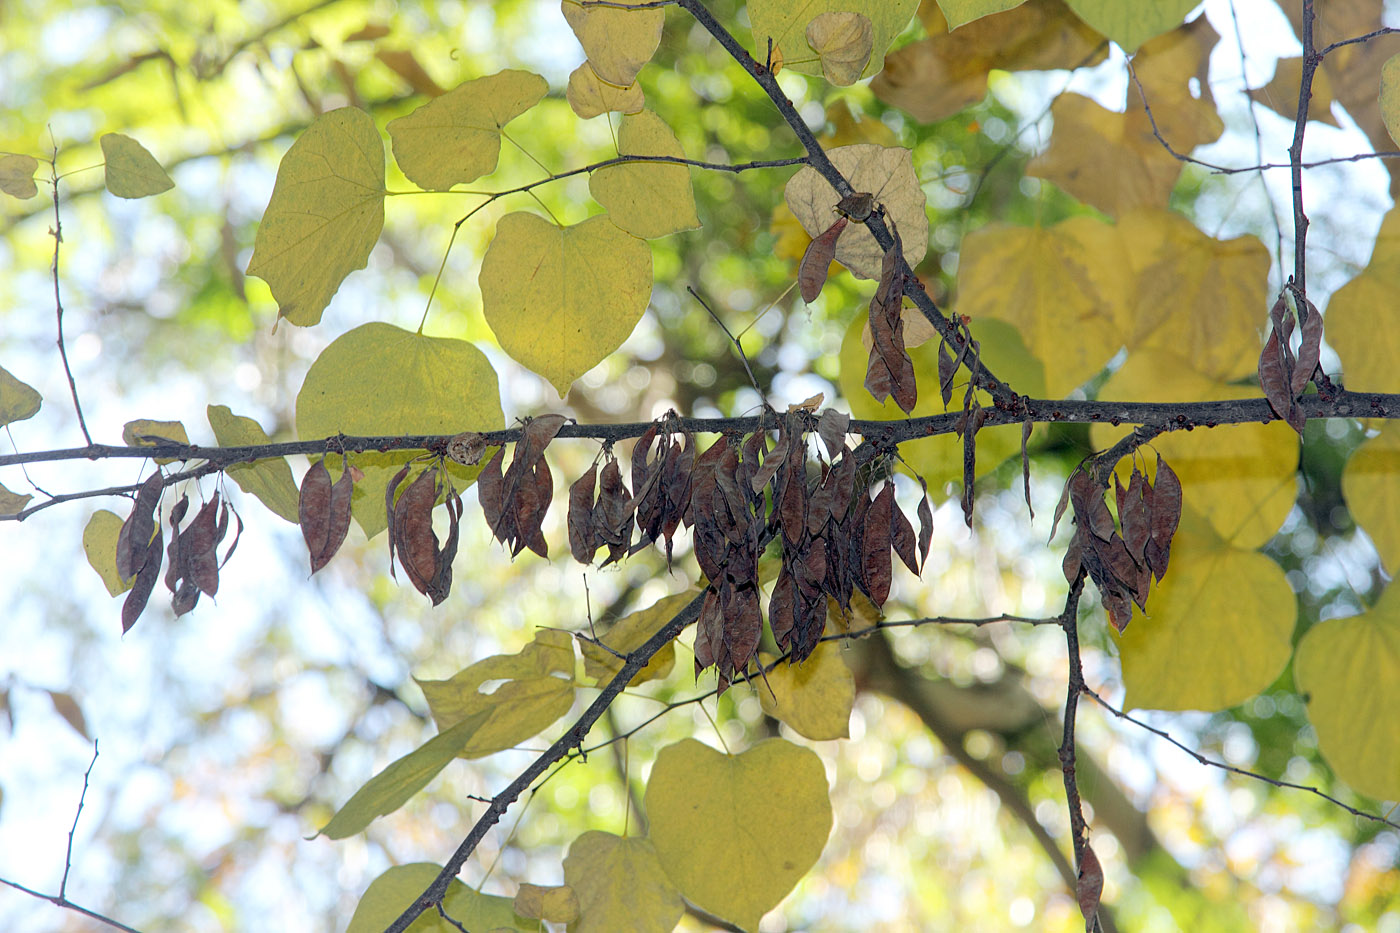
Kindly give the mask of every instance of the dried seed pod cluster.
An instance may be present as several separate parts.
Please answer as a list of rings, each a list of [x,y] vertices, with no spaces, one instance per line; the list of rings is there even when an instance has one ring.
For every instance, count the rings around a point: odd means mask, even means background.
[[[1285,420],[1301,435],[1307,419],[1297,403],[1318,365],[1323,328],[1321,316],[1311,301],[1304,300],[1306,315],[1302,317],[1299,348],[1295,356],[1290,343],[1295,324],[1284,297],[1280,296],[1271,310],[1272,329],[1260,356],[1258,370],[1260,382],[1270,406],[1279,417]]]
[[[906,277],[901,263],[902,247],[899,235],[891,226],[894,237],[893,246],[884,253],[878,288],[870,304],[869,317],[871,345],[865,384],[875,400],[881,402],[891,396],[904,412],[911,412],[917,401],[917,389],[913,364],[904,343],[904,324],[901,311]]]
[[[432,513],[439,494],[439,481],[445,482],[445,474],[435,466],[424,471],[395,498],[395,494],[407,476],[411,466],[407,465],[392,478],[386,492],[387,529],[390,546],[390,565],[392,574],[395,556],[413,585],[436,606],[444,600],[450,591],[453,573],[452,564],[458,548],[460,520],[464,508],[460,494],[451,489],[446,501],[449,526],[447,539],[441,548],[432,526]]]

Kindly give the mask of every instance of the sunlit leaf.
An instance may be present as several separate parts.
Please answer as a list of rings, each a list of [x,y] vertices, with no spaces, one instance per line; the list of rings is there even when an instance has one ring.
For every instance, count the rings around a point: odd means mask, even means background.
[[[88,521],[83,534],[83,546],[88,562],[99,575],[110,595],[117,596],[130,588],[134,578],[123,579],[117,569],[116,564],[117,540],[124,520],[113,512],[106,510],[97,510]]]
[[[652,289],[652,257],[647,243],[622,231],[605,216],[593,217],[571,227],[558,227],[536,214],[516,212],[502,218],[481,265],[479,278],[486,319],[506,353],[552,383],[562,396],[574,381],[616,349],[631,333],[646,308]]]
[[[645,107],[645,95],[639,84],[635,82],[626,88],[618,88],[601,80],[589,64],[584,62],[570,74],[566,90],[566,99],[577,116],[587,119],[609,112],[637,113]]]
[[[123,441],[129,446],[135,447],[154,446],[171,443],[186,445],[190,443],[185,429],[180,421],[166,421],[147,419],[136,419],[125,424],[122,433]],[[172,462],[172,458],[155,458],[157,464],[167,464]]]
[[[1342,490],[1353,517],[1368,534],[1376,548],[1383,566],[1393,575],[1400,567],[1400,481],[1400,431],[1390,422],[1382,426],[1378,435],[1364,442],[1349,458],[1342,474]]]
[[[1181,24],[1187,13],[1197,5],[1196,0],[1107,0],[1065,0],[1068,6],[1084,21],[1131,53],[1148,40]]]
[[[495,170],[498,160],[502,126],[537,104],[549,88],[541,76],[521,70],[508,70],[466,82],[387,125],[396,162],[407,178],[422,189],[447,190],[456,184],[468,183]]]
[[[667,877],[659,862],[654,844],[647,838],[622,838],[602,831],[588,831],[574,840],[563,863],[565,881],[578,895],[580,912],[577,921],[568,924],[570,933],[612,933],[625,930],[634,933],[670,933],[686,910],[680,894]]]
[[[16,378],[6,369],[0,367],[0,427],[33,417],[40,409],[42,402],[40,394],[31,386]]]
[[[636,237],[655,238],[699,227],[688,166],[650,162],[636,162],[605,167],[590,175],[589,188],[594,198],[608,210],[608,216],[618,227]],[[684,157],[684,152],[673,131],[653,111],[644,111],[623,117],[618,135],[619,155],[635,155]]]
[[[11,153],[0,155],[0,191],[13,197],[24,199],[35,197],[38,190],[34,178],[39,162],[32,156]]]
[[[873,38],[873,27],[870,19],[862,14],[845,11],[820,13],[806,26],[805,35],[809,46],[819,57],[823,74],[830,83],[837,86],[848,86],[859,80],[871,57]]]
[[[521,884],[513,902],[514,910],[520,915],[556,923],[571,923],[579,917],[579,901],[577,893],[569,885],[555,886],[543,886],[525,883]]]
[[[501,429],[504,425],[496,376],[484,354],[471,344],[459,339],[421,336],[384,323],[369,323],[355,328],[329,344],[312,365],[297,396],[296,425],[299,438],[308,439],[346,435],[456,434],[464,430],[485,431]],[[390,476],[415,452],[351,454],[351,462],[364,472],[364,479],[356,483],[352,504],[353,516],[369,538],[386,528],[384,493]],[[458,490],[468,487],[481,469],[451,462],[446,468]]]
[[[478,758],[520,744],[544,730],[572,707],[574,695],[574,653],[569,633],[541,628],[519,654],[494,656],[477,662],[445,681],[417,680],[426,697],[434,719],[442,728],[485,712],[486,719],[457,753],[466,758]],[[488,694],[480,692],[481,685],[498,680],[507,681]]]
[[[625,655],[643,644],[694,599],[694,593],[682,593],[663,598],[648,608],[634,612],[615,622],[599,640],[618,653]],[[592,677],[600,685],[610,681],[622,668],[625,661],[607,650],[587,642],[581,642],[581,650],[584,657],[586,676]],[[675,654],[674,643],[667,643],[628,683],[629,688],[650,680],[664,678],[672,669]]]
[[[445,919],[434,910],[425,911],[408,929],[410,933],[461,933],[462,928],[485,933],[540,933],[539,921],[515,914],[512,898],[477,893],[458,880],[449,882],[442,909],[452,921]],[[381,933],[432,884],[441,871],[441,866],[429,863],[411,863],[392,867],[372,881],[360,900],[345,933]]]
[[[133,138],[122,134],[110,133],[101,136],[100,143],[105,161],[105,184],[109,192],[118,197],[129,199],[141,198],[161,193],[173,187],[174,183],[152,154]]]
[[[774,58],[781,56],[786,68],[809,74],[820,74],[822,69],[806,40],[806,28],[812,20],[824,13],[850,11],[854,5],[872,24],[872,54],[867,65],[857,77],[868,77],[879,71],[890,44],[909,22],[918,6],[918,0],[866,0],[856,5],[847,0],[811,0],[801,3],[794,3],[787,0],[750,0],[747,8],[753,34],[753,48],[760,63],[767,57],[768,39],[772,38]]]
[[[1400,391],[1400,369],[1395,365],[1400,356],[1400,328],[1377,326],[1377,309],[1400,306],[1400,210],[1392,209],[1383,221],[1369,262],[1363,271],[1335,292],[1328,305],[1326,319],[1326,339],[1340,356],[1347,387],[1353,390]]]
[[[946,18],[949,29],[955,29],[962,25],[989,15],[1013,9],[1026,2],[1026,0],[938,0],[938,5]]]
[[[917,266],[927,252],[928,222],[925,211],[926,197],[913,170],[910,150],[866,144],[831,149],[828,154],[836,167],[857,191],[873,193],[876,203],[883,204],[902,239],[905,259],[911,268]],[[841,198],[830,184],[810,166],[804,166],[788,182],[785,189],[786,202],[809,235],[815,237],[830,227],[836,218],[834,209]],[[850,224],[837,240],[835,258],[859,278],[879,279],[884,252],[864,224]]]
[[[649,775],[645,799],[650,834],[662,866],[683,896],[698,906],[750,929],[756,928],[762,915],[778,903],[818,859],[833,825],[824,766],[814,752],[781,739],[767,739],[738,755],[726,755],[690,738],[661,749]]]
[[[1319,750],[1338,776],[1356,790],[1380,800],[1400,799],[1400,721],[1393,712],[1400,707],[1400,588],[1392,583],[1382,592],[1375,606],[1359,615],[1322,621],[1311,628],[1298,644],[1294,673],[1298,688],[1307,702],[1308,716],[1316,731]]]
[[[1210,89],[1209,72],[1210,55],[1221,38],[1203,14],[1191,22],[1147,42],[1133,58],[1135,81],[1129,85],[1126,110],[1137,119],[1145,119],[1144,96],[1152,112],[1152,121],[1163,138],[1180,153],[1219,139],[1224,127]]]
[[[426,786],[444,767],[456,757],[490,716],[489,710],[480,710],[463,718],[418,748],[397,760],[375,775],[346,802],[318,834],[333,839],[342,839],[362,831],[376,818],[393,812]]]
[[[292,144],[280,163],[273,192],[257,232],[252,259],[247,272],[266,280],[279,307],[279,315],[295,325],[315,325],[346,276],[364,267],[382,229],[384,220],[385,173],[383,144],[372,118],[363,111],[349,106],[323,114]]]
[[[255,496],[275,514],[294,524],[298,521],[298,489],[287,461],[282,458],[269,458],[250,463],[242,463],[229,466],[225,472],[246,492]],[[233,414],[228,406],[208,405],[207,416],[219,446],[251,446],[271,443],[271,439],[255,419]]]
[[[659,44],[664,21],[664,8],[656,7],[633,10],[599,6],[585,7],[575,0],[561,0],[561,11],[587,55],[589,64],[601,80],[619,88],[625,88],[633,84],[640,69],[651,59]],[[638,5],[645,0],[618,0],[625,5]]]
[[[855,696],[854,678],[842,655],[842,649],[833,642],[820,643],[806,660],[798,664],[782,662],[755,683],[763,711],[785,723],[800,735],[813,740],[849,738],[849,719]],[[765,665],[772,660],[772,655],[759,654]]]

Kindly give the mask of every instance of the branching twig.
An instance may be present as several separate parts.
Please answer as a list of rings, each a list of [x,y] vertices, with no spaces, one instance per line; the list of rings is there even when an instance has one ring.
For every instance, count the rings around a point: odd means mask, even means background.
[[[83,785],[73,822],[69,832],[65,856],[65,863],[58,896],[60,900],[66,900],[66,888],[71,868],[73,841],[79,819],[84,806],[86,794],[89,787],[90,776],[97,760],[98,754],[98,742],[94,740],[93,756],[83,778]]]
[[[1083,590],[1086,574],[1082,568],[1070,588],[1060,623],[1065,631],[1068,653],[1068,681],[1062,740],[1059,750],[1059,756],[1068,805],[1076,865],[1082,864],[1083,851],[1087,842],[1088,828],[1083,816],[1075,769],[1076,743],[1075,726],[1078,698],[1084,687],[1077,628],[1079,600]]]
[[[87,427],[79,399],[78,392],[66,350],[64,327],[64,310],[61,299],[60,286],[60,248],[63,240],[60,210],[59,187],[59,178],[56,167],[57,149],[56,145],[50,162],[54,226],[51,232],[54,238],[52,273],[57,329],[57,345],[69,387],[80,428],[88,446],[92,446],[92,439]]]

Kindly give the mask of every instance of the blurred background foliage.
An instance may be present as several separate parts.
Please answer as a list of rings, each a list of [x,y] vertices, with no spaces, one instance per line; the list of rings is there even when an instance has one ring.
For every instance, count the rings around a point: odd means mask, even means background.
[[[488,798],[531,758],[528,748],[450,767],[428,792],[354,839],[305,841],[367,777],[433,733],[415,677],[445,677],[474,660],[523,647],[537,625],[579,629],[685,589],[689,571],[650,552],[586,577],[574,565],[506,557],[479,522],[466,521],[456,590],[438,611],[387,576],[384,545],[359,536],[310,584],[299,532],[243,497],[248,532],[214,605],[179,620],[157,611],[121,640],[116,607],[82,559],[81,528],[98,502],[48,510],[0,537],[7,569],[0,643],[0,876],[55,891],[92,736],[103,743],[73,851],[70,897],[143,930],[339,930],[369,881],[391,864],[444,858]],[[295,393],[312,359],[333,337],[369,319],[416,327],[454,223],[475,200],[457,195],[391,197],[383,240],[314,329],[274,328],[275,307],[263,283],[243,275],[281,153],[318,112],[349,104],[367,108],[380,126],[421,104],[423,92],[515,66],[547,78],[550,98],[516,126],[489,186],[502,189],[539,177],[534,158],[559,171],[612,155],[609,120],[577,121],[562,90],[582,54],[549,0],[63,4],[21,0],[0,8],[0,149],[57,157],[64,242],[62,281],[75,373],[96,440],[112,442],[132,417],[179,418],[203,441],[205,404],[228,404],[290,440]],[[1083,921],[1034,834],[1069,845],[1058,759],[1065,648],[1058,631],[996,626],[907,628],[843,646],[859,692],[847,741],[815,743],[830,776],[837,825],[820,863],[763,930],[1077,929]],[[650,311],[622,349],[577,383],[566,399],[495,349],[482,317],[475,273],[498,216],[526,206],[522,195],[494,203],[461,228],[425,331],[477,341],[499,371],[506,418],[559,410],[589,421],[752,413],[760,401],[725,336],[685,289],[695,287],[738,334],[771,401],[780,407],[822,391],[835,406],[858,405],[840,363],[874,285],[837,274],[810,308],[791,287],[806,238],[781,201],[790,168],[737,174],[693,172],[701,230],[652,242],[657,282]],[[1118,921],[1131,930],[1400,929],[1400,839],[1311,796],[1228,776],[1089,706],[1080,717],[1081,780]],[[908,145],[930,206],[931,249],[918,270],[938,301],[952,298],[961,237],[991,221],[1047,223],[1091,209],[1023,170],[1048,139],[1047,107],[1069,73],[994,74],[985,100],[931,125],[884,106],[864,84],[841,90],[790,72],[780,82],[825,141]],[[1087,428],[1055,426],[1032,441],[1035,524],[1027,523],[1017,463],[1007,462],[981,480],[975,531],[963,528],[954,489],[939,488],[934,551],[922,581],[898,577],[890,615],[1053,614],[1064,597],[1058,553],[1041,542],[1065,475],[1090,450]],[[687,735],[743,746],[780,728],[743,684],[718,701],[682,706],[630,738],[563,767],[489,835],[462,877],[489,892],[512,894],[518,882],[559,883],[566,845],[585,829],[624,830],[656,748]],[[1358,424],[1309,424],[1297,507],[1267,549],[1299,593],[1299,638],[1312,622],[1366,605],[1380,586],[1379,563],[1339,496],[1340,465],[1365,435]],[[801,154],[761,93],[705,33],[674,13],[641,86],[692,157],[733,162]],[[3,201],[0,356],[46,396],[41,416],[12,429],[16,450],[80,443],[53,345],[51,209],[41,198]],[[1225,713],[1145,716],[1205,755],[1371,806],[1331,779],[1287,670],[1271,690]],[[1212,77],[1232,150],[1252,160],[1254,124],[1241,92],[1295,48],[1284,24],[1241,59],[1227,2],[1206,8],[1224,38]],[[1251,175],[1223,177],[1186,170],[1172,204],[1211,231],[1276,237],[1268,193]],[[124,203],[101,193],[97,136],[112,130],[138,137],[170,171],[178,186],[160,198]],[[702,692],[684,647],[670,677],[621,700],[593,739],[630,730],[661,707]],[[1384,173],[1363,165],[1327,183],[1363,193],[1331,210],[1321,229],[1374,229],[1388,203]],[[135,461],[34,467],[29,478],[52,493],[135,481]],[[1110,699],[1122,698],[1115,649],[1094,606],[1086,605],[1085,674]],[[89,930],[88,921],[4,889],[0,925],[8,929]],[[582,175],[541,188],[542,201],[566,223],[599,211]],[[597,453],[588,442],[554,445],[556,476],[572,481]],[[1122,56],[1072,78],[1085,94],[1122,88]],[[1335,265],[1314,271],[1334,288],[1365,259],[1366,244],[1338,244]],[[1241,20],[1279,18],[1268,0],[1238,0]],[[738,0],[714,0],[721,22],[746,22]],[[72,699],[86,718],[65,726],[59,708]],[[545,532],[562,549],[562,508]],[[1337,147],[1369,147],[1353,126]],[[925,34],[915,19],[895,47]],[[690,914],[681,929],[714,928]]]

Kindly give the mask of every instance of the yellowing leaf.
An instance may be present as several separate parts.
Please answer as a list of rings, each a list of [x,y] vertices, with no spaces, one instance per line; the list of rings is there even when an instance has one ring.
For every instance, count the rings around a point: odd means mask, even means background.
[[[871,56],[873,40],[873,28],[871,20],[863,14],[844,11],[819,13],[807,26],[805,32],[808,45],[818,54],[824,76],[833,85],[848,86],[859,80]]]
[[[648,608],[630,614],[614,624],[600,640],[615,651],[624,655],[639,647],[668,622],[694,598],[694,593],[683,593],[663,598]],[[601,686],[621,671],[624,661],[605,649],[586,642],[580,642],[585,664],[585,673]],[[633,687],[650,680],[663,678],[669,674],[674,664],[674,642],[664,646],[631,680],[627,686]]]
[[[1187,152],[1195,147],[1218,139],[1224,128],[1210,89],[1209,76],[1209,56],[1221,37],[1203,14],[1196,20],[1147,42],[1132,60],[1137,82],[1128,85],[1127,112],[1146,120],[1142,95],[1136,85],[1141,84],[1159,132],[1178,152]]]
[[[948,29],[953,30],[962,25],[989,15],[1013,9],[1026,2],[1026,0],[938,0],[938,5],[946,18]]]
[[[1301,56],[1278,59],[1273,79],[1264,87],[1250,90],[1248,94],[1252,99],[1265,105],[1291,122],[1296,120],[1300,92],[1302,65]],[[1341,126],[1331,112],[1331,106],[1334,100],[1328,70],[1320,68],[1313,73],[1312,94],[1309,109],[1309,119],[1324,122],[1335,127]]]
[[[671,933],[686,909],[680,895],[662,870],[652,840],[645,838],[623,838],[601,831],[588,831],[574,840],[563,863],[565,881],[578,894],[579,919],[569,924],[569,933],[614,933],[619,930],[634,933]]]
[[[605,167],[590,175],[589,184],[591,195],[608,210],[608,216],[619,228],[636,237],[655,238],[699,227],[688,166],[653,162],[636,162]],[[659,116],[647,109],[636,114],[623,117],[619,133],[618,150],[620,155],[684,157],[684,153],[674,133]]]
[[[164,443],[189,444],[188,436],[182,424],[177,421],[165,421],[146,419],[138,419],[125,423],[122,433],[123,442],[132,447],[155,446]],[[164,464],[172,463],[172,458],[155,458],[155,463]]]
[[[363,111],[349,106],[323,114],[294,142],[280,163],[272,196],[258,229],[248,273],[266,280],[279,306],[279,315],[293,324],[308,326],[315,324],[346,276],[365,266],[382,229],[384,218],[385,177],[383,143],[371,117]]]
[[[511,898],[481,894],[472,890],[459,880],[453,879],[449,884],[442,908],[459,926],[443,918],[434,910],[425,911],[409,928],[410,933],[460,933],[462,928],[493,932],[499,930],[539,933],[540,927],[538,921],[515,914]],[[345,933],[381,933],[431,885],[441,871],[441,866],[429,863],[412,863],[391,867],[372,882],[361,898]]]
[[[1093,0],[1065,0],[1066,4],[1082,19],[1099,32],[1116,42],[1127,52],[1132,53],[1144,42],[1179,25],[1189,11],[1197,5],[1197,0]]]
[[[1115,319],[1132,285],[1118,233],[1112,226],[1088,216],[1076,216],[1051,227],[1019,227],[997,224],[982,228],[964,238],[959,262],[957,311],[976,319],[987,317],[1002,320],[1016,328],[1031,353],[1044,364],[1047,393],[1060,398],[1100,371],[1123,343]]]
[[[766,684],[760,679],[755,681],[763,711],[768,715],[780,719],[800,735],[813,740],[849,738],[849,720],[855,694],[854,679],[839,647],[827,641],[819,645],[810,657],[800,664],[782,663],[766,674]],[[772,660],[772,655],[759,655],[765,665]]]
[[[776,738],[766,740],[738,755],[723,754],[691,738],[661,749],[653,766],[644,798],[650,834],[662,866],[683,896],[700,907],[749,929],[756,928],[763,914],[778,903],[816,862],[831,830],[832,817],[824,766],[813,751]]]
[[[922,8],[930,13],[924,17],[930,36],[896,50],[885,58],[884,69],[870,85],[878,98],[911,114],[921,122],[936,122],[984,98],[991,69],[1013,70],[1069,69],[1103,60],[1102,37],[1067,10],[1058,0],[1030,0],[1000,14],[971,21],[949,11],[952,24],[968,23],[949,35],[948,23],[931,3]],[[997,5],[1007,8],[1009,3],[987,0],[966,5],[981,8]]]
[[[0,191],[19,199],[27,199],[36,196],[38,189],[33,177],[38,167],[37,159],[31,156],[11,153],[0,155]]]
[[[1400,481],[1400,430],[1386,422],[1378,435],[1366,441],[1352,454],[1343,471],[1342,490],[1353,517],[1367,533],[1376,547],[1383,565],[1393,576],[1400,567]]]
[[[455,758],[489,717],[489,711],[481,710],[456,722],[423,745],[392,763],[357,790],[318,834],[333,839],[342,839],[362,831],[376,818],[393,812],[429,783],[447,764]]]
[[[564,16],[584,50],[589,64],[601,80],[620,88],[626,88],[635,82],[638,72],[651,58],[659,45],[664,19],[664,9],[655,7],[633,10],[602,6],[584,7],[575,0],[562,0],[561,7]],[[618,0],[632,7],[644,0]]]
[[[255,496],[275,514],[294,524],[299,522],[299,491],[289,466],[283,457],[230,465],[225,472],[245,491]],[[271,443],[271,439],[254,419],[233,414],[228,406],[208,405],[207,416],[219,446],[251,446]]]
[[[32,494],[22,494],[14,493],[0,483],[0,515],[13,515],[23,510],[27,503],[33,498]]]
[[[48,695],[55,710],[76,733],[85,739],[91,741],[84,715],[80,706],[73,696],[68,693],[49,690]]]
[[[1128,708],[1218,711],[1238,704],[1267,688],[1281,673],[1291,653],[1291,639],[1296,616],[1296,600],[1279,565],[1263,554],[1230,546],[1211,533],[1194,514],[1188,488],[1182,523],[1172,547],[1169,570],[1148,598],[1146,616],[1134,606],[1134,619],[1118,639]],[[1178,461],[1167,455],[1174,468]]]
[[[1353,390],[1400,391],[1400,369],[1395,365],[1400,356],[1400,335],[1394,328],[1377,326],[1377,309],[1396,307],[1400,300],[1400,210],[1392,209],[1385,217],[1378,235],[1369,264],[1362,272],[1335,292],[1328,305],[1326,317],[1326,339],[1340,356],[1347,387]]]
[[[566,90],[566,97],[575,114],[585,120],[607,112],[619,111],[630,114],[640,112],[645,106],[645,96],[639,84],[635,82],[625,88],[618,88],[602,81],[588,63],[584,62],[570,74]]]
[[[767,53],[768,39],[772,37],[774,58],[781,56],[786,68],[809,74],[821,73],[821,66],[813,57],[806,41],[805,31],[810,21],[824,13],[848,11],[855,7],[872,22],[872,54],[867,65],[857,77],[869,77],[880,70],[886,50],[911,19],[918,5],[918,0],[865,0],[859,4],[847,0],[807,0],[797,3],[786,0],[750,0],[747,7],[754,39],[752,47],[761,63]]]
[[[474,345],[460,339],[420,336],[385,323],[369,323],[355,328],[332,342],[310,367],[296,401],[297,436],[305,440],[343,434],[352,435],[454,434],[464,431],[500,430],[504,423],[496,376],[485,356]],[[351,462],[365,473],[353,489],[352,512],[368,538],[386,528],[384,494],[390,478],[415,451],[351,454]],[[473,482],[481,466],[466,467],[454,462],[447,465],[448,474],[459,491]]]
[[[498,160],[502,126],[539,102],[549,88],[541,76],[521,70],[508,70],[466,82],[388,124],[395,159],[407,178],[423,189],[446,190],[457,184],[468,183],[495,170]]]
[[[442,728],[485,712],[488,717],[467,743],[455,753],[465,758],[477,758],[518,745],[548,727],[571,708],[574,696],[574,655],[571,638],[565,631],[538,630],[533,642],[514,655],[494,656],[475,663],[445,681],[416,680],[425,695],[435,721]],[[508,681],[489,694],[481,693],[479,687],[495,679]]]
[[[618,347],[630,334],[646,308],[652,289],[651,253],[646,243],[622,231],[604,215],[562,229],[534,214],[519,212],[502,217],[482,263],[479,279],[486,319],[506,353],[546,379],[563,395],[576,380]]]
[[[1209,519],[1216,532],[1234,547],[1249,549],[1261,546],[1277,531],[1297,498],[1298,437],[1283,421],[1266,424],[1225,425],[1214,428],[1172,432],[1157,437],[1151,443],[1181,479],[1184,504]],[[1258,388],[1226,384],[1195,372],[1187,361],[1163,350],[1133,352],[1098,392],[1099,398],[1126,401],[1176,402],[1258,397]],[[1090,439],[1097,450],[1107,448],[1125,432],[1106,425],[1094,425]],[[1177,548],[1172,549],[1172,565],[1174,573]],[[1119,469],[1130,470],[1125,462]]]
[[[521,884],[513,902],[513,909],[521,916],[558,923],[571,923],[576,920],[579,914],[579,900],[576,892],[569,885],[555,886],[541,886],[527,883]]]
[[[1316,730],[1319,749],[1338,776],[1356,790],[1380,800],[1400,799],[1400,720],[1394,714],[1400,707],[1400,588],[1393,583],[1384,590],[1373,608],[1357,616],[1323,621],[1312,627],[1298,644],[1294,671],[1298,689],[1307,699],[1308,716]]]
[[[173,188],[174,184],[157,160],[136,140],[123,134],[109,133],[101,137],[100,142],[105,161],[105,184],[109,192],[118,197],[135,199],[157,194]]]
[[[123,581],[116,567],[116,556],[118,536],[124,520],[113,512],[106,510],[97,510],[88,521],[83,534],[83,546],[88,562],[101,578],[110,596],[116,596],[131,588],[134,577]]]
[[[884,122],[869,116],[859,117],[852,111],[849,100],[842,98],[828,105],[825,116],[832,129],[820,137],[820,141],[829,149],[860,143],[871,143],[886,147],[896,147],[898,143],[896,135]]]
[[[905,259],[911,268],[917,266],[927,252],[928,222],[925,210],[926,198],[914,173],[910,149],[861,144],[831,149],[828,153],[833,163],[856,191],[872,193],[876,202],[885,206],[889,218],[901,235]],[[834,188],[811,167],[805,166],[788,180],[785,190],[786,202],[809,235],[815,237],[830,227],[836,216],[834,209],[840,198]],[[864,224],[850,224],[837,241],[835,259],[859,278],[879,279],[884,252]]]
[[[855,418],[896,420],[944,413],[938,374],[938,341],[931,341],[908,350],[915,369],[918,401],[912,413],[906,415],[892,398],[878,404],[863,386],[869,354],[860,339],[867,317],[859,314],[848,328],[840,350],[839,387]],[[977,319],[971,325],[974,337],[981,343],[984,364],[1018,391],[1036,398],[1045,396],[1043,366],[1032,358],[1012,326],[992,319]],[[914,440],[901,445],[901,456],[917,475],[924,477],[934,498],[940,497],[949,484],[961,486],[963,471],[963,446],[959,437],[949,435]],[[981,477],[1020,450],[1020,426],[983,427],[976,435],[976,475]],[[950,410],[959,410],[967,381],[966,368],[953,377],[957,387]],[[991,406],[990,396],[979,392],[979,404]]]
[[[40,409],[42,402],[40,394],[31,386],[16,378],[6,369],[0,367],[0,427],[33,417]]]

